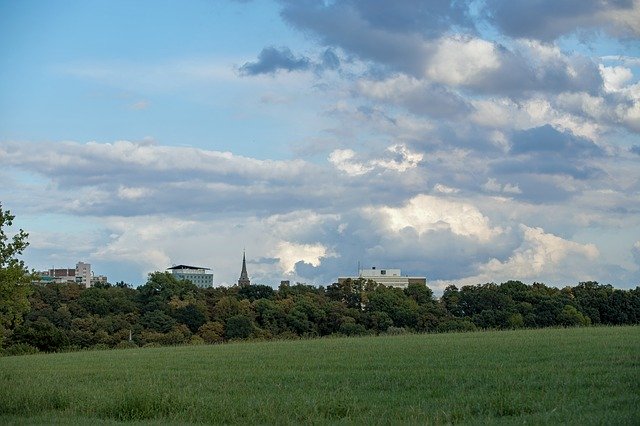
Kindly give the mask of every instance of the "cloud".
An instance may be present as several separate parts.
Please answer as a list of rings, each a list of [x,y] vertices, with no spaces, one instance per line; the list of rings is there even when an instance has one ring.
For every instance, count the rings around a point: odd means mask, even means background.
[[[485,264],[480,266],[478,276],[473,278],[477,283],[486,280],[499,280],[508,277],[512,279],[538,279],[545,276],[552,276],[556,274],[563,276],[569,275],[560,269],[565,261],[575,264],[591,262],[595,261],[599,255],[598,249],[592,244],[581,244],[566,240],[552,234],[546,233],[540,228],[532,228],[522,224],[520,227],[524,237],[522,243],[507,260],[503,261],[492,259]],[[556,277],[552,282],[558,282]]]
[[[400,144],[396,144],[387,148],[386,152],[387,156],[382,158],[374,159],[365,162],[357,161],[355,151],[348,149],[339,149],[331,152],[328,159],[336,168],[349,176],[360,176],[376,170],[380,172],[387,171],[394,171],[400,173],[416,168],[423,158],[422,153],[413,152],[404,145]]]
[[[429,195],[419,195],[409,200],[403,207],[369,207],[364,210],[368,216],[378,218],[381,224],[391,231],[399,232],[407,228],[412,228],[419,233],[442,230],[448,230],[457,235],[476,239],[486,243],[504,231],[498,227],[492,227],[488,218],[481,213],[476,207],[470,204]]]
[[[543,126],[531,129],[516,132],[512,138],[511,152],[516,155],[521,154],[542,153],[562,155],[565,158],[591,157],[603,155],[603,150],[591,141],[584,138],[577,137],[569,132],[560,132],[548,124]]]
[[[522,192],[516,183],[515,185],[508,183],[504,184],[500,184],[495,178],[489,178],[486,183],[481,186],[485,191],[492,192],[501,192],[509,194],[521,194]]]
[[[424,115],[436,118],[457,118],[468,114],[472,108],[461,96],[442,85],[432,83],[402,74],[398,74],[380,81],[370,80],[359,80],[357,84],[358,93],[371,99],[385,102],[391,105],[401,105],[411,112],[418,115]]]
[[[454,194],[459,192],[460,190],[456,188],[449,187],[445,185],[439,183],[434,185],[434,191],[444,194]]]
[[[589,0],[571,0],[559,2],[553,0],[529,1],[488,0],[484,12],[495,25],[503,32],[511,37],[535,39],[549,42],[561,36],[571,34],[580,30],[594,30],[603,29],[613,34],[634,37],[640,36],[640,3],[636,0],[613,0],[609,1]]]
[[[315,267],[319,266],[323,258],[336,256],[336,254],[329,251],[322,244],[298,244],[284,241],[279,244],[273,255],[278,258],[280,266],[285,274],[291,274],[295,272],[296,264],[300,262],[306,263]]]
[[[256,62],[246,62],[240,69],[240,74],[246,75],[272,74],[280,70],[290,71],[303,71],[310,68],[310,59],[305,57],[296,57],[289,48],[285,47],[280,48],[272,47],[265,47],[260,53]]]
[[[399,72],[420,79],[426,78],[432,82],[454,87],[462,87],[484,93],[499,93],[521,96],[522,92],[535,91],[583,91],[594,93],[600,89],[602,82],[596,63],[581,55],[564,55],[557,49],[532,40],[511,43],[512,47],[479,37],[471,18],[474,13],[467,2],[402,3],[376,2],[373,6],[368,2],[351,1],[324,4],[308,2],[284,2],[282,16],[302,32],[315,34],[322,45],[341,49],[369,63],[378,65],[376,71]]]

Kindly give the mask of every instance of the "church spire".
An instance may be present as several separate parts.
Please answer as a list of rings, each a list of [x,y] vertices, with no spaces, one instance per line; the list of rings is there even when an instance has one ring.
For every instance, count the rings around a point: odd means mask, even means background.
[[[238,285],[241,286],[246,286],[250,285],[250,281],[248,275],[246,267],[246,256],[244,250],[243,253],[242,269],[240,277],[238,281]]]

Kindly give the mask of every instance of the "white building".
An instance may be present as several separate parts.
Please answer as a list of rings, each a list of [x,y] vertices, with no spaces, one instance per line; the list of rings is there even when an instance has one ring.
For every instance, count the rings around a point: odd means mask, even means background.
[[[91,265],[80,261],[76,265],[75,271],[76,283],[82,284],[86,287],[90,287],[92,283]]]
[[[358,277],[339,277],[337,282],[342,283],[348,279],[355,280],[360,278],[374,281],[379,284],[392,287],[405,288],[410,284],[422,284],[426,285],[426,277],[416,277],[402,276],[400,269],[377,269],[375,266],[370,269],[360,269]]]
[[[191,281],[194,284],[199,287],[213,287],[213,273],[208,273],[210,268],[199,267],[186,265],[177,265],[166,269],[178,279]]]

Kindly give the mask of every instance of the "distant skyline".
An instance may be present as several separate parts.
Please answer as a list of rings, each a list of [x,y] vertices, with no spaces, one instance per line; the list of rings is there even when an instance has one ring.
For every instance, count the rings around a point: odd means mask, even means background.
[[[402,269],[403,274],[425,275],[437,295],[448,284],[462,285],[514,279],[562,286],[592,279],[626,289],[640,285],[640,0],[596,1],[578,0],[364,1],[70,1],[0,0],[0,202],[16,216],[15,224],[29,232],[30,245],[23,258],[30,268],[68,267],[82,260],[113,282],[145,283],[147,273],[181,263],[213,268],[216,285],[232,285],[238,281],[244,247],[251,283],[277,285],[282,279],[326,286],[360,265]]]

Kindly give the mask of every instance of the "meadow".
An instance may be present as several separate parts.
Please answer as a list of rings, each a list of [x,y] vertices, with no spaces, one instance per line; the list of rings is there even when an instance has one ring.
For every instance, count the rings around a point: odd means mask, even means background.
[[[451,423],[496,424],[640,424],[640,326],[626,326],[411,335],[259,342],[42,354],[0,358],[0,424],[112,424],[129,421],[138,424],[190,424],[213,423],[241,424],[334,423],[351,424],[447,424]]]

